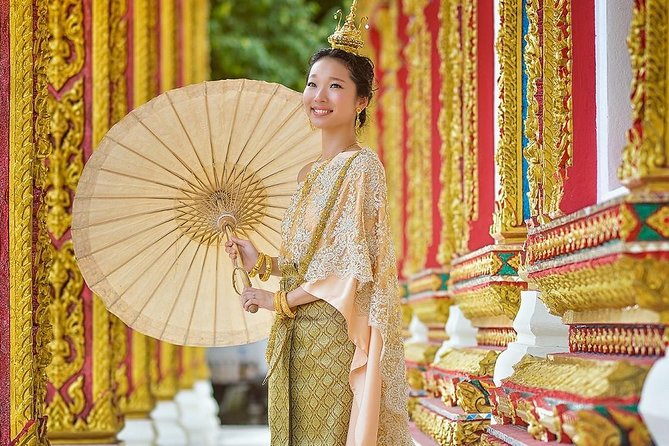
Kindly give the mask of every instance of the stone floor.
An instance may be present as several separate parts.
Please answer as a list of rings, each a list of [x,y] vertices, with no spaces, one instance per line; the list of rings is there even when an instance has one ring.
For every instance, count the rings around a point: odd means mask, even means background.
[[[267,426],[222,426],[218,446],[268,446],[270,442],[270,438],[269,431]],[[414,440],[415,444],[418,446],[428,446],[428,443],[425,443]]]
[[[218,445],[221,446],[268,446],[270,443],[270,438],[268,426],[222,426]]]

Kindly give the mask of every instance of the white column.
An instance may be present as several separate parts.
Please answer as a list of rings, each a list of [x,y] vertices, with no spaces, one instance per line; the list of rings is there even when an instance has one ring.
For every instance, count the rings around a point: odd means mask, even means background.
[[[156,433],[152,420],[148,418],[138,418],[136,419],[125,417],[124,427],[118,435],[118,439],[126,446],[154,446],[156,438]]]
[[[189,445],[196,446],[194,445],[211,446],[216,445],[220,424],[218,416],[219,407],[213,396],[213,389],[210,380],[202,380],[195,383],[193,389],[182,390],[177,393],[175,400],[178,406],[181,424],[185,429],[188,435]]]
[[[428,336],[429,328],[413,313],[412,319],[409,325],[409,330],[411,337],[405,343],[427,343],[429,339]]]
[[[187,433],[181,423],[179,410],[176,401],[172,400],[158,401],[155,408],[150,414],[157,437],[155,443],[156,446],[183,446],[189,444]]]
[[[446,332],[448,336],[447,340],[443,342],[435,357],[435,363],[439,361],[444,353],[450,349],[457,348],[473,347],[477,345],[476,335],[478,331],[464,315],[457,305],[451,305],[449,312],[449,317],[446,326]]]
[[[509,344],[508,348],[497,358],[493,379],[496,386],[501,386],[501,380],[510,376],[513,372],[513,366],[519,362],[527,353],[534,356],[543,357],[550,353],[564,352],[569,351],[568,336],[568,327],[564,325],[559,317],[550,314],[544,304],[539,297],[540,293],[536,291],[522,291],[521,296],[521,304],[517,315],[513,322],[513,326],[517,333],[517,340]]]
[[[669,357],[665,356],[654,363],[644,383],[639,406],[639,410],[650,433],[655,444],[659,446],[664,445],[669,445]]]

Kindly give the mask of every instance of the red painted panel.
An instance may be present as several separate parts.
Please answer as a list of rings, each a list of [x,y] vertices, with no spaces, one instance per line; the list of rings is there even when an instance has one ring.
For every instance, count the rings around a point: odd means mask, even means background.
[[[427,253],[426,268],[438,267],[437,255],[440,242],[442,228],[443,224],[438,204],[441,191],[440,171],[442,166],[441,153],[441,139],[438,126],[439,114],[441,107],[440,95],[441,77],[439,72],[440,64],[440,59],[438,48],[438,40],[440,25],[439,14],[440,2],[434,1],[429,3],[425,10],[427,24],[431,39],[431,95],[431,152],[432,176],[432,241]]]
[[[573,0],[572,5],[572,31],[573,53],[572,79],[573,117],[573,166],[568,171],[568,179],[565,183],[565,194],[560,208],[566,213],[571,213],[596,202],[597,196],[597,171],[596,112],[596,98],[595,57],[594,0]]]
[[[9,363],[10,351],[9,332],[10,328],[9,311],[9,203],[9,87],[10,69],[9,50],[9,0],[0,0],[0,161],[0,444],[9,444],[10,418],[10,390]]]
[[[495,197],[494,190],[494,121],[496,117],[496,111],[494,107],[494,93],[495,89],[494,68],[494,18],[493,3],[488,0],[479,0],[477,5],[478,11],[478,68],[478,154],[479,218],[470,225],[469,249],[474,250],[492,244],[493,240],[489,234],[494,208]]]

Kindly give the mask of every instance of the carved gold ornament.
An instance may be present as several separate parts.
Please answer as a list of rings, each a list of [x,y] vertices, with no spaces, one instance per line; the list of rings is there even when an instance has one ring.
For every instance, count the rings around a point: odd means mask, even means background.
[[[645,184],[651,189],[666,190],[669,157],[667,147],[667,93],[665,87],[668,75],[667,54],[667,36],[669,31],[666,20],[669,11],[666,2],[661,0],[649,0],[642,2],[634,2],[634,6],[629,34],[627,39],[632,69],[631,101],[632,109],[632,125],[627,134],[627,143],[623,151],[622,161],[617,174],[625,184],[633,188],[642,188]]]
[[[83,144],[85,117],[84,119],[83,80],[79,79],[72,88],[64,93],[57,100],[53,95],[49,95],[48,102],[48,110],[51,117],[50,133],[54,148],[53,152],[48,156],[48,167],[46,201],[48,207],[47,228],[56,239],[60,239],[70,227],[72,218],[70,212],[72,194],[75,190],[83,168]]]
[[[476,444],[490,422],[487,420],[463,421],[452,421],[431,411],[423,406],[419,405],[414,409],[414,422],[419,429],[431,437],[440,445],[444,446],[449,445],[460,446]]]
[[[404,13],[410,17],[407,31],[410,39],[404,51],[408,66],[408,87],[407,100],[408,126],[407,145],[409,149],[406,174],[409,182],[408,194],[406,203],[407,211],[407,225],[406,230],[408,242],[404,268],[405,275],[410,275],[417,272],[423,268],[427,259],[428,248],[432,242],[432,219],[431,132],[431,107],[425,105],[431,103],[431,39],[424,11],[428,0],[410,0],[403,2]]]
[[[71,241],[67,241],[60,249],[54,249],[54,260],[49,275],[49,280],[52,290],[52,302],[49,307],[51,324],[53,328],[54,338],[49,345],[52,355],[52,361],[47,370],[48,379],[58,390],[68,380],[81,370],[85,358],[84,317],[83,301],[80,296],[83,289],[83,279],[77,265]]]
[[[48,0],[48,8],[49,28],[51,35],[49,41],[49,46],[51,57],[47,70],[48,80],[57,90],[61,89],[68,80],[81,71],[83,67],[85,58],[84,45],[84,27],[83,4],[82,0]]]
[[[438,47],[440,58],[440,73],[442,80],[440,96],[442,103],[438,119],[438,127],[442,142],[441,146],[442,166],[440,174],[441,190],[439,198],[439,208],[443,222],[440,240],[438,258],[441,264],[448,265],[455,255],[467,253],[469,236],[469,222],[478,219],[478,204],[479,196],[477,171],[478,167],[477,48],[477,25],[478,19],[476,2],[465,2],[457,0],[441,0],[439,13],[441,26],[439,30]]]
[[[513,283],[500,283],[492,282],[480,287],[460,292],[455,293],[453,297],[454,301],[468,319],[474,319],[504,315],[509,321],[509,326],[515,317],[518,311],[520,304],[520,294],[526,287],[525,282]]]
[[[558,355],[550,355],[546,358],[539,358],[525,355],[521,361],[515,365],[513,374],[503,381],[505,385],[512,384],[528,389],[541,389],[541,391],[556,391],[577,395],[582,398],[627,398],[639,395],[649,367],[636,365],[622,360],[594,360]]]
[[[500,24],[496,44],[499,66],[498,90],[499,94],[498,124],[500,131],[498,146],[495,155],[495,160],[499,177],[500,189],[496,200],[491,235],[497,240],[503,240],[508,242],[524,240],[526,231],[523,219],[523,205],[522,178],[520,166],[522,159],[522,31],[522,3],[514,0],[499,0],[498,5]]]
[[[464,373],[472,377],[479,377],[492,376],[497,358],[500,352],[495,350],[490,350],[474,348],[465,348],[461,349],[455,349],[449,350],[442,355],[438,363],[433,364],[439,369],[451,372],[459,372]]]
[[[380,106],[383,111],[383,126],[386,130],[382,132],[382,143],[388,190],[388,209],[390,225],[395,252],[399,259],[403,257],[403,212],[402,205],[404,201],[402,161],[403,155],[403,124],[404,120],[403,111],[402,93],[398,84],[398,72],[400,68],[400,59],[401,51],[397,38],[397,27],[399,11],[399,0],[392,0],[387,3],[387,7],[379,9],[377,20],[380,39],[383,43],[380,48],[380,65],[384,72],[383,77],[383,87],[379,101]]]

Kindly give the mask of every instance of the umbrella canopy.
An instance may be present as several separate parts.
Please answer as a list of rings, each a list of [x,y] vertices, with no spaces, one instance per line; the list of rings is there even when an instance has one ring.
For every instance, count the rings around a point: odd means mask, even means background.
[[[321,146],[319,133],[309,129],[300,94],[280,85],[251,80],[224,80],[197,84],[166,92],[131,112],[109,130],[87,163],[79,183],[73,206],[72,239],[81,271],[89,287],[102,298],[107,308],[130,327],[149,336],[180,345],[211,346],[237,345],[256,341],[268,336],[272,313],[262,309],[254,314],[244,312],[231,280],[233,265],[224,249],[225,235],[220,226],[221,218],[233,223],[236,235],[251,240],[260,251],[272,254],[277,252],[281,241],[280,226],[283,214],[296,187],[297,174],[304,165],[318,156]],[[254,278],[251,285],[273,291],[279,288],[275,277],[263,283]]]

